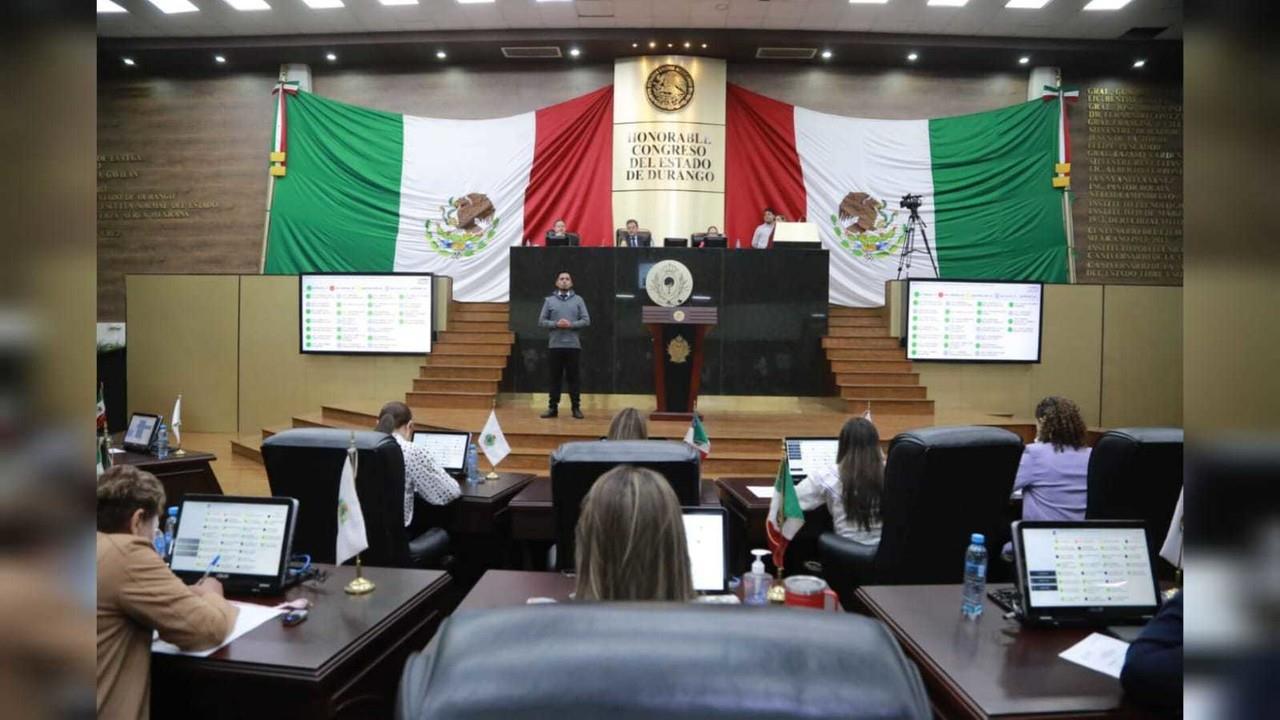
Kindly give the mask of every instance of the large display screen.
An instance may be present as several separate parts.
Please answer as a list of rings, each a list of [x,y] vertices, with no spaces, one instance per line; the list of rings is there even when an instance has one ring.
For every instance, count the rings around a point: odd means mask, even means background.
[[[304,353],[355,354],[425,354],[431,351],[433,310],[432,274],[309,274],[300,276],[300,349]]]
[[[1036,283],[1025,283],[911,280],[908,285],[907,322],[907,359],[918,361],[1006,362],[1040,362],[1043,285]]]

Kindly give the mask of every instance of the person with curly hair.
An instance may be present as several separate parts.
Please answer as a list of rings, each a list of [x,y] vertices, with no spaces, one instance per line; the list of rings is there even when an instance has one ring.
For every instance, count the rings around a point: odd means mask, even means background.
[[[1035,410],[1037,440],[1025,447],[1014,483],[1014,489],[1023,491],[1022,520],[1084,520],[1087,492],[1087,471],[1091,449],[1087,444],[1086,427],[1077,405],[1072,400],[1050,395],[1039,402]]]

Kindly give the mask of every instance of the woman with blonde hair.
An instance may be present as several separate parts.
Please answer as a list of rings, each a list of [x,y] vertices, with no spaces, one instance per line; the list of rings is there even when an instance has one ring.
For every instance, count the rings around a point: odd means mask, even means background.
[[[632,407],[628,407],[618,412],[614,417],[611,422],[606,439],[615,441],[620,440],[648,440],[647,425],[639,411]]]
[[[672,488],[665,478],[652,470],[621,464],[602,475],[586,495],[575,532],[577,584],[575,598],[579,600],[660,601],[691,601],[694,597],[690,561],[680,505]]]

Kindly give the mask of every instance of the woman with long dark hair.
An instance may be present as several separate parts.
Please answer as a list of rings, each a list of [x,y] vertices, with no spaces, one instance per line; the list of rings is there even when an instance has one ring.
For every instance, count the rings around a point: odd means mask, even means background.
[[[871,421],[861,416],[847,420],[838,438],[836,463],[812,474],[796,485],[797,496],[803,510],[813,510],[825,504],[831,516],[835,532],[846,539],[866,545],[878,545],[881,531],[880,501],[883,489],[884,463],[878,431]]]

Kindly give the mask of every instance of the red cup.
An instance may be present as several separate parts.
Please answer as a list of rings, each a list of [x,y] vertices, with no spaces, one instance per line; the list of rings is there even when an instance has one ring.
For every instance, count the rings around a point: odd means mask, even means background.
[[[838,595],[830,589],[825,581],[818,577],[806,575],[798,575],[789,577],[784,580],[785,598],[785,605],[833,611],[838,607]]]

